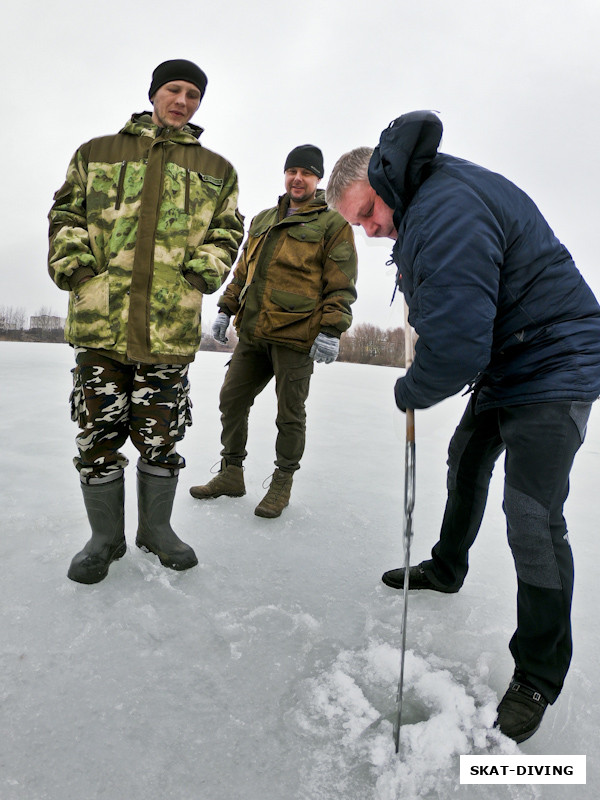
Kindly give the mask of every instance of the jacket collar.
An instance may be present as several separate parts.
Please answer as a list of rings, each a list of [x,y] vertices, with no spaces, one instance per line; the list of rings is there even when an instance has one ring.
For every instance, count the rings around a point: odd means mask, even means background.
[[[179,130],[161,128],[152,121],[152,113],[147,111],[139,113],[134,113],[122,129],[121,133],[143,136],[155,139],[162,135],[163,137],[178,143],[196,144],[204,129],[189,123]]]
[[[325,198],[325,191],[318,188],[314,199],[296,209],[292,217],[301,214],[313,214],[328,208]],[[287,215],[290,203],[290,198],[287,193],[279,197],[278,202],[278,217],[280,221],[289,218]]]

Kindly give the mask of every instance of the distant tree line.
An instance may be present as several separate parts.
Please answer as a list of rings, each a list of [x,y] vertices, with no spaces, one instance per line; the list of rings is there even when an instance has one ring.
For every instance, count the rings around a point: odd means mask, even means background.
[[[339,361],[399,367],[403,367],[405,350],[404,329],[400,327],[393,329],[382,329],[372,324],[366,323],[359,323],[352,326],[346,333],[342,334],[340,341]],[[228,342],[224,345],[215,341],[209,333],[203,335],[200,350],[228,352],[232,351],[239,340],[232,325],[227,332]]]
[[[357,323],[341,336],[338,361],[399,367],[404,367],[404,330],[400,327],[393,329],[382,329],[370,323]],[[29,327],[24,326],[27,320],[25,309],[6,306],[0,306],[0,340],[55,342],[64,342],[64,319],[58,316],[48,307],[41,307],[37,313],[29,318]],[[228,341],[223,345],[214,340],[210,332],[210,321],[206,326],[207,332],[202,335],[200,351],[232,352],[238,340],[234,327],[230,326],[227,333]]]
[[[405,350],[404,329],[400,327],[392,329],[382,329],[370,323],[359,323],[354,325],[345,333],[341,335],[339,361],[387,366],[403,367],[405,363]]]
[[[25,329],[26,313],[24,307],[16,308],[9,306],[0,306],[0,332]]]

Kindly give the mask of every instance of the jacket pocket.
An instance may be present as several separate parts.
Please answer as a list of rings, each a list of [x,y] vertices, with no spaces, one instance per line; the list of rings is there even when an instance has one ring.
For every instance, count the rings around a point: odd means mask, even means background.
[[[323,231],[319,228],[314,228],[306,224],[302,224],[293,226],[288,229],[288,235],[295,240],[312,243],[320,243],[323,238]]]
[[[272,289],[270,297],[271,302],[265,310],[266,324],[266,332],[272,334],[279,339],[288,339],[308,344],[311,334],[311,321],[314,315],[318,300],[291,292],[277,289]]]
[[[115,211],[120,209],[123,192],[127,162],[123,160],[120,167],[117,184],[117,191],[115,203]]]
[[[65,339],[74,344],[85,345],[96,348],[107,348],[115,344],[115,337],[112,331],[109,318],[109,273],[105,271],[80,285],[70,293],[68,317],[65,332]]]
[[[149,332],[150,338],[150,349],[153,354],[159,354],[185,356],[193,355],[200,345],[200,322],[203,295],[186,280],[180,272],[174,274],[168,270],[156,269],[151,291]]]
[[[213,212],[205,219],[210,220],[212,214],[216,208],[218,200],[223,184],[223,179],[190,170],[186,170],[185,175],[177,183],[183,182],[184,188],[183,197],[180,203],[186,214],[199,214],[209,207]]]
[[[292,225],[287,230],[287,235],[280,238],[279,248],[276,252],[276,260],[285,267],[289,267],[291,280],[296,275],[302,282],[309,275],[312,284],[317,279],[320,283],[323,267],[323,232],[306,224]]]

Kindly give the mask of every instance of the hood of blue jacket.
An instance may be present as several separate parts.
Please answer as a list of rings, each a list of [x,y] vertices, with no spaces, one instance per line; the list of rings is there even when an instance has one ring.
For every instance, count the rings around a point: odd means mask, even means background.
[[[379,143],[374,151],[368,167],[369,181],[376,192],[393,211],[396,230],[407,207],[418,188],[429,175],[431,164],[436,155],[441,140],[443,128],[442,121],[431,111],[414,111],[398,117],[382,132]]]

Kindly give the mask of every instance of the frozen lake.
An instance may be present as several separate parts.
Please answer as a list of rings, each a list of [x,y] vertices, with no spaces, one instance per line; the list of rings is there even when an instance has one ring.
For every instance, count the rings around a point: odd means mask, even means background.
[[[189,496],[188,486],[206,481],[220,451],[218,397],[228,354],[200,353],[190,372],[194,422],[180,448],[187,461],[175,503],[173,527],[196,550],[200,566],[183,574],[170,571],[135,547],[135,451],[126,474],[126,531],[130,550],[100,585],[82,586],[65,578],[69,562],[90,535],[73,462],[75,428],[67,412],[73,352],[67,346],[0,342],[0,480],[3,502],[0,632],[2,644],[0,800],[381,800],[503,798],[558,800],[598,797],[600,786],[598,762],[600,710],[596,696],[600,643],[597,611],[600,426],[598,407],[593,410],[587,440],[576,461],[566,513],[576,564],[573,662],[562,696],[547,712],[539,733],[518,747],[490,728],[513,669],[507,645],[515,624],[516,581],[501,509],[502,463],[498,464],[481,533],[472,553],[471,571],[459,595],[410,594],[402,758],[395,756],[391,728],[398,675],[402,594],[382,586],[380,573],[401,564],[405,417],[394,408],[392,389],[398,370],[351,364],[316,365],[308,407],[307,451],[295,480],[291,503],[278,520],[264,520],[252,514],[274,465],[274,390],[268,386],[251,414],[246,497],[200,502]],[[413,562],[426,558],[436,539],[444,505],[447,444],[466,402],[460,396],[416,415],[417,481]],[[459,754],[587,754],[587,786],[460,786]]]

